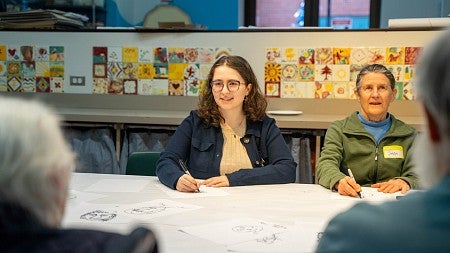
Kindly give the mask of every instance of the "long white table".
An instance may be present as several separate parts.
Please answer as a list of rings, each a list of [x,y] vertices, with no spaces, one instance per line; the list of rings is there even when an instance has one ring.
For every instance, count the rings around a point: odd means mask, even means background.
[[[67,204],[66,216],[63,227],[91,228],[122,233],[126,233],[138,225],[146,226],[156,232],[160,247],[162,252],[227,252],[234,247],[206,239],[179,230],[191,226],[212,224],[218,222],[232,222],[238,219],[245,218],[255,219],[284,226],[294,226],[302,228],[302,232],[298,233],[299,243],[294,252],[312,252],[317,239],[317,230],[321,229],[331,217],[360,201],[382,201],[374,199],[370,200],[370,193],[366,199],[359,199],[341,196],[319,185],[307,184],[262,185],[220,188],[227,196],[207,196],[201,193],[191,193],[186,197],[173,197],[179,192],[173,192],[161,184],[156,177],[104,174],[74,173],[71,182],[71,194]],[[83,210],[88,211],[96,205],[103,205],[112,204],[116,207],[126,206],[154,200],[167,200],[175,203],[198,206],[202,208],[141,220],[124,220],[117,222],[87,221],[79,219],[75,210]],[[210,234],[219,233],[215,229],[211,229]],[[389,199],[395,200],[395,196],[388,196]],[[98,198],[92,198],[96,193]]]

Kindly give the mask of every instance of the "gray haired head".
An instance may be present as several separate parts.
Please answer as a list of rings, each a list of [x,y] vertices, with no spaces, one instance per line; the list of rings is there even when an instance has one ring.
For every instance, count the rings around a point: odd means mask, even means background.
[[[388,79],[390,83],[392,90],[395,88],[395,80],[394,76],[390,70],[383,65],[379,64],[370,64],[372,65],[368,65],[361,69],[361,70],[357,76],[356,83],[356,89],[359,93],[361,86],[361,80],[366,74],[371,73],[380,73],[385,75]]]

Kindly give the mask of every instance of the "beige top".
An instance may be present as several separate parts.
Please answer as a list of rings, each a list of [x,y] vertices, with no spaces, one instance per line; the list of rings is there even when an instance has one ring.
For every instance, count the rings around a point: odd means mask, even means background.
[[[229,125],[225,123],[221,123],[222,132],[224,138],[223,153],[220,166],[220,175],[223,175],[231,173],[243,168],[247,169],[252,168],[252,164],[245,148],[239,140],[245,135],[246,125],[245,119],[237,129],[232,129]]]

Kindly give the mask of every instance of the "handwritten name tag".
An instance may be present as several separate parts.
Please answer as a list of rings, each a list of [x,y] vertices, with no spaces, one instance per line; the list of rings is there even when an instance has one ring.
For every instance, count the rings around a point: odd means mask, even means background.
[[[404,157],[403,151],[403,147],[401,146],[395,145],[391,145],[393,146],[384,146],[383,149],[384,158],[398,158],[403,159]]]

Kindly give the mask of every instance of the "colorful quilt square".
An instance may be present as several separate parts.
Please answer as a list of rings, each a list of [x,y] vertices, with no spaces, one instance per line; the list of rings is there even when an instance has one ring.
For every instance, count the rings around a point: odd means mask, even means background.
[[[108,89],[109,79],[105,78],[93,78],[93,94],[108,94]]]
[[[139,52],[137,47],[131,46],[124,46],[122,49],[122,61],[128,63],[134,63],[138,62],[138,58]]]
[[[422,47],[405,47],[405,64],[411,65],[416,64],[418,58],[422,50]]]
[[[22,90],[22,77],[18,76],[9,76],[7,77],[7,81],[8,91],[11,92],[21,92]]]
[[[94,63],[93,66],[93,74],[94,78],[106,78],[107,76],[107,70],[106,63]]]
[[[0,76],[6,76],[7,72],[7,63],[4,61],[0,61]]]
[[[36,92],[50,93],[50,77],[37,77],[36,80]]]
[[[64,53],[64,47],[62,46],[50,46],[49,49],[50,54],[49,57],[50,61],[56,62],[63,61],[64,61],[65,56]]]
[[[172,96],[184,96],[184,81],[182,80],[169,80],[169,95]]]
[[[173,47],[168,49],[168,62],[171,63],[184,63],[184,48],[178,47]]]
[[[280,82],[266,82],[265,85],[265,93],[266,97],[279,97],[281,96],[280,85],[281,87]]]
[[[22,61],[33,61],[34,59],[34,50],[33,46],[21,46],[20,48],[20,52]]]
[[[314,60],[315,54],[315,50],[312,48],[300,48],[298,51],[298,58],[297,60],[298,64],[314,64],[315,62],[315,58]]]
[[[20,62],[16,61],[8,61],[7,64],[7,75],[10,76],[19,76],[21,75],[21,71]]]
[[[109,80],[108,89],[108,93],[111,94],[123,94],[124,87],[123,80],[119,79],[115,80]]]
[[[141,79],[153,79],[155,76],[156,75],[155,70],[153,64],[149,63],[139,63],[138,68],[138,78]]]
[[[124,86],[123,94],[137,94],[137,86],[138,82],[137,79],[124,79],[123,82],[123,88]]]
[[[33,61],[22,61],[21,64],[21,70],[22,76],[27,77],[35,77],[36,75],[36,71],[35,62]]]
[[[9,45],[7,49],[7,60],[10,61],[18,61],[22,60],[21,58],[20,51],[20,47],[18,46],[13,45]]]
[[[107,60],[109,62],[121,62],[123,58],[122,53],[122,47],[108,47],[107,52],[108,53]]]
[[[405,48],[403,47],[390,47],[386,48],[386,64],[401,64],[399,65],[405,64]]]
[[[351,49],[349,48],[333,48],[333,64],[349,64],[350,62],[350,55]]]
[[[185,48],[184,58],[186,63],[197,63],[199,61],[198,57],[199,53],[197,48]]]
[[[198,48],[198,62],[201,63],[213,63],[215,60],[215,50],[212,48]]]
[[[63,93],[64,91],[64,78],[58,77],[51,77],[50,80],[50,91],[54,93]]]
[[[166,64],[166,67],[168,62],[168,57],[167,48],[161,47],[156,47],[158,48],[154,48],[153,52],[154,58],[154,63],[157,64]]]
[[[96,63],[106,63],[108,60],[108,48],[106,47],[93,47],[93,62]]]
[[[50,77],[50,66],[49,62],[45,62],[37,61],[36,63],[35,61],[36,67],[36,76],[45,77]]]
[[[139,56],[138,61],[141,62],[147,62],[145,63],[153,62],[153,48],[149,47],[140,47],[139,50]]]
[[[332,64],[333,60],[333,52],[332,48],[316,48],[315,51],[315,64],[323,65]]]
[[[34,48],[34,52],[35,60],[38,61],[48,61],[50,60],[49,55],[49,47],[47,46],[35,46]]]
[[[295,64],[282,64],[282,71],[281,80],[284,81],[290,82],[292,81],[296,81],[298,77],[297,75],[298,73],[297,65]]]
[[[64,72],[65,68],[64,67],[64,62],[50,62],[50,76],[53,77],[64,77]]]
[[[122,73],[122,77],[125,79],[138,79],[139,67],[138,63],[124,62],[122,65],[123,72]]]
[[[271,48],[265,48],[266,54],[265,53],[266,62],[273,63],[280,63],[282,60],[281,48],[278,48],[275,47]]]
[[[185,94],[188,96],[198,96],[199,94],[200,89],[201,85],[200,86],[201,82],[196,78],[190,78],[192,79],[188,79],[184,80],[186,90]]]
[[[0,61],[6,61],[7,59],[7,49],[6,45],[0,45]]]

